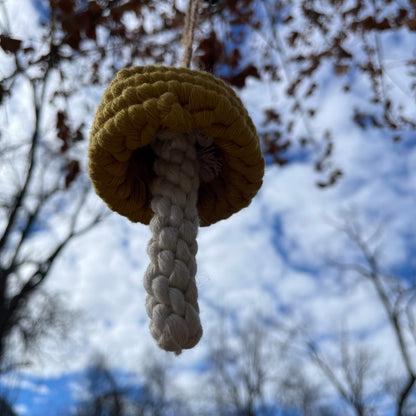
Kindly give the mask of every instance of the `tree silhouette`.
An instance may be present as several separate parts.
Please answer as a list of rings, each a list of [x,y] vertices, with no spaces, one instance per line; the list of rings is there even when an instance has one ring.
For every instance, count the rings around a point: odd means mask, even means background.
[[[416,346],[416,333],[414,323],[416,319],[416,311],[415,306],[416,292],[414,279],[404,279],[387,271],[383,261],[381,240],[384,223],[377,224],[371,231],[368,225],[361,223],[355,213],[347,212],[336,225],[340,238],[344,237],[356,249],[350,256],[330,261],[332,267],[336,268],[346,280],[350,289],[359,285],[366,285],[369,296],[374,295],[380,304],[378,312],[390,335],[395,341],[392,353],[398,359],[400,364],[393,367],[391,362],[387,362],[381,353],[385,352],[386,346],[381,343],[364,344],[365,336],[357,336],[345,330],[338,336],[332,333],[334,347],[329,351],[324,348],[311,329],[312,325],[298,326],[293,342],[305,363],[311,364],[317,368],[335,391],[337,396],[345,405],[345,413],[359,416],[393,414],[397,416],[408,416],[414,412],[416,392],[415,364],[412,352]],[[309,378],[306,383],[312,383]]]
[[[17,415],[12,408],[6,399],[2,398],[0,398],[0,414],[3,416],[15,416]]]
[[[178,415],[185,416],[189,414],[189,409],[180,397],[169,397],[167,391],[167,383],[172,384],[174,381],[168,373],[168,367],[165,363],[151,359],[147,362],[147,366],[144,372],[144,380],[143,384],[121,383],[106,363],[104,357],[98,357],[86,375],[86,393],[88,397],[79,403],[75,411],[75,416],[165,416]]]

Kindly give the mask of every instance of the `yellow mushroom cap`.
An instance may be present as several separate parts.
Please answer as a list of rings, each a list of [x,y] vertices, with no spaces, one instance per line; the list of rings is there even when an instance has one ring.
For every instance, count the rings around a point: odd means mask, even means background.
[[[213,139],[214,145],[221,158],[220,174],[209,182],[200,182],[198,208],[201,226],[206,226],[228,217],[248,205],[261,186],[264,172],[264,161],[255,127],[241,101],[232,89],[219,79],[208,73],[183,68],[146,66],[120,70],[105,92],[96,114],[91,132],[89,150],[89,174],[97,194],[104,200],[111,209],[133,221],[148,224],[153,214],[150,207],[151,196],[150,185],[153,177],[152,166],[155,157],[150,144],[160,130],[182,133],[197,131]]]

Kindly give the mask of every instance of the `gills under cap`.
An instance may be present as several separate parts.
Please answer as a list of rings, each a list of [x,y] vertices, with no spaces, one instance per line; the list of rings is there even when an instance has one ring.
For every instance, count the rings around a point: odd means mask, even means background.
[[[178,133],[197,132],[203,136],[212,139],[215,154],[219,164],[219,172],[212,180],[200,183],[197,206],[201,226],[206,226],[228,217],[248,205],[261,186],[264,172],[264,161],[255,127],[241,101],[232,89],[222,81],[208,73],[184,68],[145,66],[121,70],[105,92],[96,114],[92,128],[89,149],[89,173],[97,194],[105,201],[110,208],[134,222],[149,223],[153,215],[150,204],[152,198],[150,187],[154,174],[152,168],[155,157],[151,144],[157,134],[164,131]]]

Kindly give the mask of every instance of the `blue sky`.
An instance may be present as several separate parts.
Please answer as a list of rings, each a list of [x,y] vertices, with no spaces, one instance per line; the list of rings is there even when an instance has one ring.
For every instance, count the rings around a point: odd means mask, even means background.
[[[353,211],[368,231],[387,218],[382,244],[385,269],[407,279],[416,267],[413,256],[416,245],[414,214],[416,210],[416,132],[408,132],[403,143],[395,144],[380,131],[361,130],[351,122],[352,109],[360,100],[360,81],[351,95],[341,94],[338,80],[328,75],[327,85],[320,98],[320,109],[315,121],[317,127],[330,123],[336,138],[334,160],[346,173],[337,186],[322,191],[315,186],[317,178],[307,157],[298,157],[286,167],[268,166],[262,188],[250,206],[227,220],[200,230],[198,238],[198,283],[201,314],[205,335],[198,346],[172,361],[176,372],[175,384],[190,394],[198,394],[202,386],[195,382],[196,374],[203,368],[211,337],[224,313],[231,317],[231,322],[253,319],[253,312],[271,320],[284,318],[294,323],[309,320],[311,333],[318,340],[324,340],[324,347],[333,352],[335,335],[347,327],[363,344],[375,345],[380,350],[380,368],[391,365],[401,372],[395,342],[386,324],[383,312],[369,284],[353,285],[328,266],[328,259],[358,259],[358,252],[332,225],[345,210]],[[96,354],[105,355],[110,366],[123,374],[141,375],[148,355],[165,360],[165,355],[158,351],[148,331],[148,321],[144,307],[145,295],[141,280],[148,263],[146,247],[151,234],[147,226],[130,223],[114,213],[108,219],[86,235],[71,243],[55,266],[46,286],[47,291],[60,293],[72,310],[81,311],[82,317],[66,342],[45,340],[39,356],[33,357],[33,365],[21,373],[22,387],[17,390],[9,384],[10,394],[16,397],[16,409],[22,416],[56,416],[68,403],[77,399],[76,384]],[[284,85],[249,79],[245,88],[239,93],[254,122],[260,127],[263,120],[262,110],[277,105],[283,107],[288,105],[282,94]],[[20,128],[18,120],[10,116],[10,109],[26,110],[24,98],[11,104],[7,116],[0,112],[1,122],[9,120],[8,131],[15,132]],[[17,34],[35,33],[36,26],[27,14],[21,12],[15,22]],[[39,239],[37,248],[41,250],[50,244],[50,236],[41,234],[41,228],[32,236]],[[40,2],[22,1],[11,6],[20,11],[34,3],[38,12]],[[92,205],[101,208],[102,202],[92,194]],[[101,91],[88,97],[98,104]],[[415,109],[414,101],[408,100],[409,109]],[[91,124],[93,114],[89,114],[85,120]],[[58,218],[54,223],[59,234]],[[6,60],[0,51],[0,62]],[[80,108],[78,116],[86,117]],[[306,371],[314,371],[306,365]]]
[[[76,372],[69,374],[63,374],[59,376],[46,378],[34,376],[26,375],[20,380],[18,380],[19,388],[14,392],[9,392],[12,401],[18,403],[16,410],[24,414],[26,413],[35,416],[41,416],[46,414],[55,415],[62,415],[67,414],[70,405],[74,404],[74,399],[75,385],[83,381],[82,374]]]

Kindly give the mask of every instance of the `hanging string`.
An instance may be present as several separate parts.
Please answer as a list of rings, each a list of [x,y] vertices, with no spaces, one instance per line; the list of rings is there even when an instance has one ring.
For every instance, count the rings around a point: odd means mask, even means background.
[[[198,8],[199,6],[199,0],[189,0],[185,18],[182,40],[182,43],[184,47],[184,52],[182,62],[182,66],[186,68],[190,67],[192,57],[193,47],[194,34],[196,25]]]
[[[154,214],[150,222],[152,234],[148,247],[150,262],[144,277],[144,286],[148,294],[146,300],[146,308],[150,321],[150,331],[162,349],[180,354],[182,350],[191,348],[197,344],[202,335],[202,328],[199,316],[198,295],[195,277],[197,272],[196,255],[198,246],[196,240],[199,224],[197,204],[200,179],[198,174],[201,170],[198,160],[198,153],[196,148],[197,132],[179,133],[161,131],[151,145],[156,156],[153,166],[154,176],[151,187],[152,198],[151,207]],[[186,68],[190,67],[199,0],[189,0],[185,18],[182,41],[184,48],[182,66]],[[202,174],[207,175],[206,168]],[[208,169],[208,175],[212,172]]]

